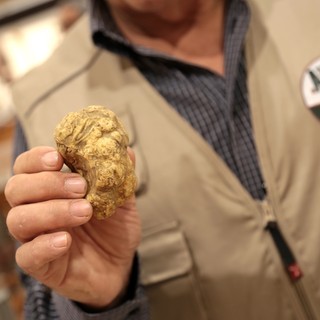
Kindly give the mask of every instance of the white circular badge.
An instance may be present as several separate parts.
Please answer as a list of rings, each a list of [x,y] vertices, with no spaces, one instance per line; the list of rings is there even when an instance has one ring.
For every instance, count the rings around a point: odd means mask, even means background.
[[[302,82],[302,93],[304,101],[306,106],[312,110],[320,118],[320,58],[318,58],[309,65],[306,69],[303,75]]]

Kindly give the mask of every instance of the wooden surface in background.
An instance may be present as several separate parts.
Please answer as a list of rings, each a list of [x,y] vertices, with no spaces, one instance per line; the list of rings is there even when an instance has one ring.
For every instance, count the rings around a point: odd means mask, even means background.
[[[14,126],[15,122],[13,118],[11,121],[2,127],[0,127],[0,191],[2,192],[6,183],[8,179],[11,175],[11,168],[13,148],[14,130]],[[0,198],[0,209],[2,212],[2,206],[6,204],[3,203],[3,199]]]

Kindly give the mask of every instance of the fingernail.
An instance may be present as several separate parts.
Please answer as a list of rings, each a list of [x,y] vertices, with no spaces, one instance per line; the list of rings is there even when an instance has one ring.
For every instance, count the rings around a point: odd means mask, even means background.
[[[87,217],[91,214],[92,208],[89,202],[85,200],[77,200],[79,201],[75,201],[71,202],[70,208],[70,212],[73,216],[80,217]]]
[[[68,178],[65,182],[65,189],[70,192],[82,194],[84,194],[86,190],[86,183],[84,179],[83,178],[75,177],[73,178]]]
[[[47,153],[42,156],[42,160],[44,163],[46,165],[50,167],[56,166],[58,161],[58,152],[56,151],[52,151]]]
[[[51,241],[52,241],[53,246],[56,248],[62,248],[67,246],[67,238],[66,234],[59,234],[61,235],[54,236]]]

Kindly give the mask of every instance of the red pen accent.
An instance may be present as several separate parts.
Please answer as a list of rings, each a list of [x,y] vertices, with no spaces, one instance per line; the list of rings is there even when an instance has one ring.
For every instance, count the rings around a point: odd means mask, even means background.
[[[269,221],[266,228],[270,233],[272,237],[277,248],[283,263],[284,267],[287,272],[289,277],[292,282],[298,281],[303,275],[302,271],[299,266],[290,248],[282,234],[282,233],[276,221]]]
[[[293,263],[293,264],[287,266],[287,270],[292,281],[296,281],[302,277],[303,275],[303,274],[298,264],[297,263]]]

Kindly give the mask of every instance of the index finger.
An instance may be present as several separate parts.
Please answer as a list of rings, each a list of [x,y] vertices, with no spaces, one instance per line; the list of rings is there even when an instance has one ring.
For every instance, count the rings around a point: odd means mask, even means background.
[[[63,159],[61,155],[52,147],[43,146],[39,147],[36,147],[21,154],[17,158],[14,164],[13,170],[14,174],[29,173],[37,173],[43,171],[59,171],[62,167],[63,163]]]

